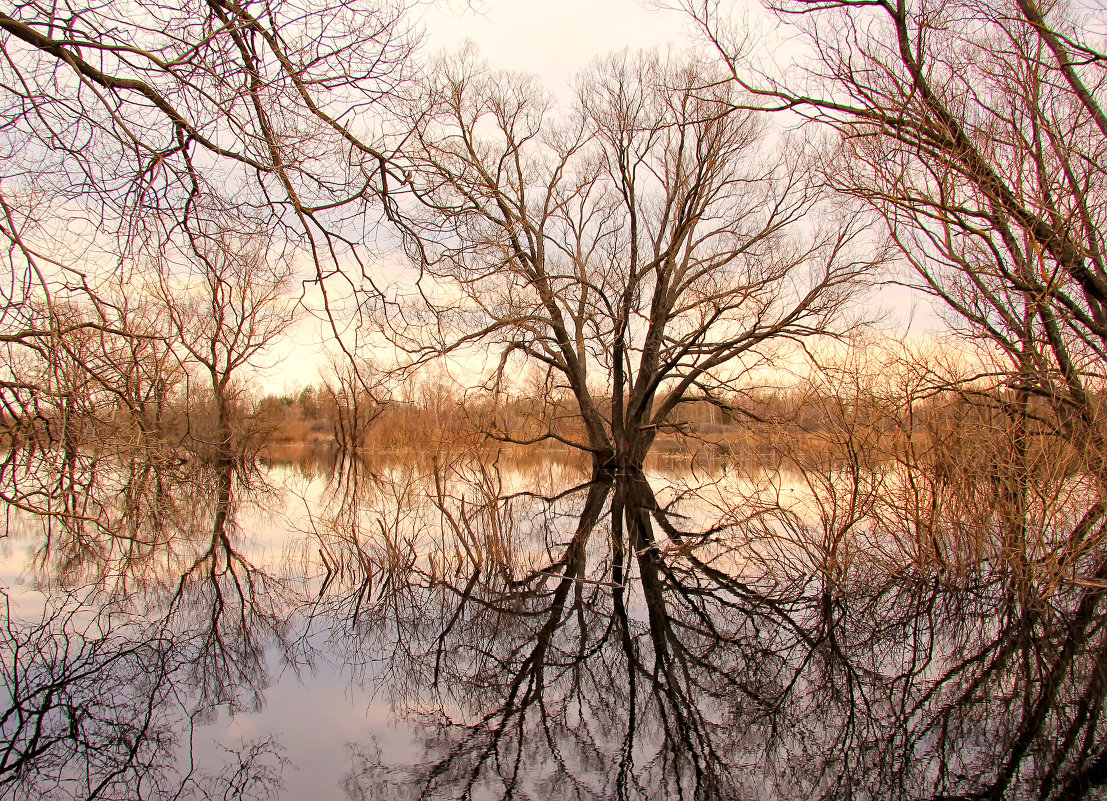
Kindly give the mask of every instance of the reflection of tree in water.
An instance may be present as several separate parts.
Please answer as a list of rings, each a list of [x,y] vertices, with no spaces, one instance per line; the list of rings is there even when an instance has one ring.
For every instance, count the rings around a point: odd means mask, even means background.
[[[263,652],[275,642],[290,651],[289,611],[296,603],[286,595],[286,584],[252,565],[241,553],[236,494],[244,481],[233,464],[189,464],[145,458],[145,453],[129,460],[91,459],[81,483],[87,493],[84,504],[97,510],[95,515],[70,515],[64,500],[57,514],[42,516],[43,532],[33,562],[37,585],[50,589],[42,619],[30,620],[10,608],[0,642],[8,697],[0,722],[0,792],[13,797],[102,798],[268,798],[279,785],[283,758],[277,744],[267,737],[227,750],[224,769],[208,774],[190,763],[193,726],[221,707],[257,706],[268,679]],[[257,477],[249,477],[251,494],[258,494]]]
[[[62,512],[45,516],[33,567],[36,584],[51,592],[46,614],[32,619],[15,604],[0,637],[8,698],[0,717],[0,794],[17,798],[261,798],[279,785],[280,749],[265,737],[231,753],[224,772],[205,776],[184,761],[195,725],[221,709],[258,707],[270,680],[272,655],[301,666],[327,633],[332,656],[356,683],[376,682],[418,737],[415,756],[390,743],[356,745],[344,786],[351,797],[496,798],[835,798],[870,795],[910,798],[1080,797],[1107,775],[1101,716],[1107,665],[1103,588],[1096,582],[1032,603],[1002,571],[981,571],[953,587],[947,577],[888,571],[886,550],[871,564],[859,548],[845,570],[827,570],[820,549],[751,548],[773,533],[773,503],[716,504],[722,524],[705,523],[695,488],[655,492],[641,473],[598,474],[582,482],[572,468],[559,469],[540,496],[525,469],[479,459],[394,461],[369,472],[355,461],[340,464],[313,514],[302,560],[285,574],[252,562],[242,519],[265,485],[238,466],[100,460],[78,483],[101,490],[85,500],[100,509],[93,520]],[[811,523],[777,509],[790,540],[817,542],[826,515]],[[317,593],[306,593],[317,556],[323,576]],[[1102,581],[1103,565],[1085,574]]]
[[[495,793],[563,797],[634,797],[646,793],[729,795],[736,787],[734,766],[728,763],[733,737],[728,701],[741,688],[736,674],[718,660],[737,633],[719,626],[732,599],[715,598],[705,587],[672,572],[653,541],[653,515],[662,515],[644,482],[600,478],[551,502],[528,496],[513,497],[518,528],[530,525],[544,537],[539,548],[527,551],[526,536],[514,537],[511,564],[504,570],[486,566],[459,573],[430,564],[403,590],[416,596],[403,606],[421,611],[420,624],[407,626],[395,649],[386,655],[389,685],[410,708],[418,710],[428,728],[426,761],[399,773],[426,797]],[[362,752],[348,784],[351,794],[371,797],[399,778],[396,770],[376,765]],[[455,522],[462,517],[460,501],[451,512]],[[755,609],[758,619],[772,612],[768,607]],[[626,514],[609,516],[613,505]]]
[[[206,479],[211,499],[198,516],[197,525],[209,514],[209,528],[196,528],[196,551],[185,561],[166,605],[165,616],[168,627],[187,633],[195,644],[190,670],[192,682],[202,690],[198,703],[202,709],[220,706],[258,708],[269,677],[264,652],[274,645],[285,658],[291,660],[295,641],[291,616],[297,602],[288,580],[254,566],[241,550],[246,545],[238,530],[238,473],[232,463],[223,463]],[[264,491],[254,476],[254,485],[243,484],[255,497]]]
[[[682,534],[686,520],[660,504],[641,474],[604,477],[552,499],[523,494],[498,498],[501,526],[513,529],[502,561],[472,560],[469,548],[408,559],[401,574],[389,573],[376,544],[330,558],[368,566],[367,580],[334,581],[321,602],[346,653],[377,662],[398,711],[420,724],[422,757],[406,762],[369,745],[355,746],[345,789],[351,797],[484,798],[733,797],[834,798],[870,795],[919,798],[1079,797],[1107,778],[1107,752],[1100,719],[1107,664],[1102,587],[1086,587],[1046,605],[1021,601],[1001,576],[955,591],[939,583],[861,569],[833,587],[814,569],[756,573],[749,561],[737,572],[723,532]],[[437,509],[412,509],[469,538],[481,476],[474,476],[469,491],[433,492]],[[392,535],[415,543],[416,530]]]
[[[27,624],[10,619],[0,636],[6,694],[0,711],[0,791],[6,799],[167,799],[268,798],[280,781],[281,755],[277,744],[265,737],[227,750],[224,767],[212,773],[190,765],[188,757],[196,714],[179,695],[187,688],[183,670],[191,657],[189,646],[159,627],[102,612],[89,620],[87,608],[65,603],[51,607],[41,620]]]

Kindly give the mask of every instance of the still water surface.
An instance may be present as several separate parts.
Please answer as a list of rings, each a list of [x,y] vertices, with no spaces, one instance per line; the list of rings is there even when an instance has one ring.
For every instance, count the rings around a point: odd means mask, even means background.
[[[801,484],[714,466],[595,478],[571,460],[386,458],[373,463],[242,468],[89,457],[66,467],[44,461],[12,480],[2,567],[9,621],[2,635],[6,689],[0,782],[4,798],[485,799],[728,798],[1096,798],[1107,775],[1107,739],[1101,719],[1107,669],[1103,587],[1073,586],[1046,599],[1024,597],[1003,574],[983,570],[955,581],[898,568],[889,554],[870,558],[827,545],[817,501]]]

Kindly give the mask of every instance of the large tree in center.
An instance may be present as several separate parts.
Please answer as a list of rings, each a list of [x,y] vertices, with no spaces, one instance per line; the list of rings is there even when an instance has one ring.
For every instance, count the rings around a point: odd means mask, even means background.
[[[878,257],[871,251],[857,258],[858,223],[819,227],[811,213],[820,200],[799,161],[784,158],[782,145],[772,157],[758,116],[733,110],[732,87],[696,66],[647,55],[621,56],[602,62],[580,79],[573,112],[561,115],[550,98],[528,77],[491,73],[466,56],[443,62],[429,78],[414,115],[409,177],[416,198],[407,228],[421,271],[422,318],[406,310],[403,327],[390,326],[400,343],[424,358],[476,348],[489,357],[489,386],[503,390],[529,368],[550,396],[565,395],[579,424],[574,434],[555,427],[496,432],[507,440],[560,439],[592,453],[599,466],[638,467],[677,406],[694,397],[724,403],[744,373],[772,358],[779,342],[826,334],[835,323],[858,275]]]

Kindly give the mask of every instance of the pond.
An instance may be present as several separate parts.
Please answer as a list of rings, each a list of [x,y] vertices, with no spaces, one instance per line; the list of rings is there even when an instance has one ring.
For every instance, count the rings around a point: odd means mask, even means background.
[[[992,561],[958,572],[921,570],[884,531],[818,493],[818,483],[729,464],[657,464],[642,474],[597,474],[565,456],[516,458],[501,454],[384,454],[362,460],[259,465],[205,465],[149,454],[129,457],[38,453],[8,463],[3,573],[7,607],[2,639],[4,682],[0,784],[4,798],[111,799],[513,799],[1074,798],[1097,794],[1107,775],[1107,743],[1102,716],[1107,669],[1103,571],[1042,593]]]

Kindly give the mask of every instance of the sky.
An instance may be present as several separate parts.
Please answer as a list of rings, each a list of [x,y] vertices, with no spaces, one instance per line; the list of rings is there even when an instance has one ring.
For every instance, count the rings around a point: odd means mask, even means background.
[[[681,13],[650,8],[636,0],[474,0],[471,6],[462,0],[452,0],[433,5],[426,17],[427,50],[455,49],[470,39],[491,63],[500,68],[534,73],[543,77],[550,89],[558,93],[568,88],[571,78],[594,58],[620,49],[692,45],[690,26]]]

